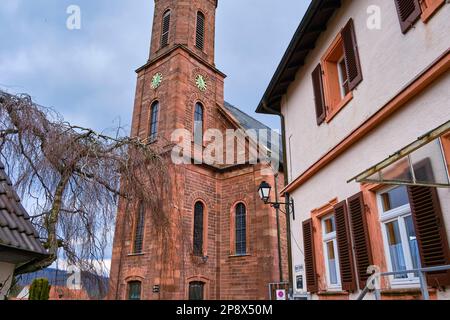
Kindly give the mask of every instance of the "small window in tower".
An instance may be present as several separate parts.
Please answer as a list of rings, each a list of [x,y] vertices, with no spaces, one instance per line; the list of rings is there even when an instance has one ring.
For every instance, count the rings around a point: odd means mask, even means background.
[[[203,248],[203,241],[204,241],[203,237],[204,227],[203,228],[204,220],[204,206],[202,202],[198,202],[195,204],[194,213],[194,221],[193,244],[193,252],[195,256],[203,256],[204,253]]]
[[[171,17],[171,12],[172,11],[168,10],[164,13],[163,17],[162,24],[161,47],[164,47],[168,45],[169,41],[170,21]]]
[[[197,19],[196,38],[196,47],[202,50],[204,49],[205,26],[205,17],[202,12],[198,12],[197,15]]]
[[[243,203],[239,203],[236,207],[235,219],[236,235],[236,255],[247,255],[247,239],[246,241],[247,236],[246,215],[246,208]]]
[[[144,230],[145,216],[145,208],[143,204],[141,203],[139,207],[139,209],[137,213],[135,226],[134,233],[133,254],[141,254],[143,251]]]
[[[155,141],[157,137],[158,129],[158,119],[159,107],[159,103],[160,102],[156,101],[152,104],[151,108],[150,127],[149,141],[150,143]]]
[[[198,103],[197,103],[195,108],[194,123],[194,141],[196,145],[201,146],[203,145],[203,140],[204,120],[204,110],[202,104]]]

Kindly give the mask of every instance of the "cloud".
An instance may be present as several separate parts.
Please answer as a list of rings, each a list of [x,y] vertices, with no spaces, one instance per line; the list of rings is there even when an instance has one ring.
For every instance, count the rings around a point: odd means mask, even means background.
[[[134,70],[146,62],[148,58],[154,2],[146,0],[123,1],[115,0],[101,0],[95,1],[79,0],[75,3],[80,6],[82,17],[82,30],[71,31],[66,28],[67,8],[74,1],[62,0],[56,3],[52,0],[29,1],[25,3],[19,0],[3,0],[0,9],[0,36],[9,45],[0,47],[0,86],[8,88],[13,92],[27,92],[41,104],[54,107],[69,121],[99,130],[112,126],[118,118],[129,127],[131,119],[136,79]],[[228,75],[225,94],[226,99],[259,119],[264,120],[274,127],[278,127],[278,118],[254,115],[254,111],[307,6],[310,1],[285,0],[281,4],[268,0],[228,0],[219,2],[217,17],[216,48],[216,66]]]
[[[21,5],[22,1],[23,0],[2,0],[2,3],[0,7],[0,14],[11,15],[15,14],[19,9]]]

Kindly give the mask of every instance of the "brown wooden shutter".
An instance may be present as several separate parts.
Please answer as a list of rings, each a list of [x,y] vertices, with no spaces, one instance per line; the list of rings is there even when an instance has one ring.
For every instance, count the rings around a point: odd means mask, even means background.
[[[342,29],[341,34],[343,41],[344,50],[345,58],[347,73],[349,84],[349,90],[351,91],[355,89],[363,79],[358,49],[355,32],[353,19],[350,19],[346,26]]]
[[[307,284],[307,288],[308,292],[313,293],[318,292],[318,280],[317,278],[314,248],[313,224],[311,219],[303,222],[303,229],[304,249],[306,277]]]
[[[349,219],[347,211],[347,204],[345,200],[335,206],[334,210],[336,225],[337,243],[339,255],[340,271],[341,274],[342,290],[353,291],[357,290],[356,281],[353,257],[353,252],[351,244],[351,239],[349,225]]]
[[[325,121],[326,117],[326,108],[325,101],[323,84],[322,75],[322,69],[320,63],[312,73],[312,77],[314,94],[316,110],[317,124],[320,125]]]
[[[348,199],[348,206],[350,218],[352,235],[353,235],[353,240],[355,256],[360,289],[365,288],[367,280],[370,276],[367,272],[368,267],[373,264],[372,254],[371,250],[365,206],[362,193],[359,193]]]
[[[405,34],[413,25],[420,17],[422,12],[419,0],[395,0],[395,3],[400,23],[402,32]]]
[[[430,267],[441,266],[450,264],[450,259],[448,243],[445,226],[437,191],[435,188],[423,187],[415,187],[408,187],[411,208],[422,263],[422,267]],[[427,273],[428,285],[436,287],[450,285],[450,271],[441,271],[443,272]]]

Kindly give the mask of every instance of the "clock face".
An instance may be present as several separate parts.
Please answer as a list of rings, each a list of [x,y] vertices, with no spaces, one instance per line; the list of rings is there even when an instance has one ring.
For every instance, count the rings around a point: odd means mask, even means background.
[[[160,73],[158,73],[153,76],[151,84],[152,89],[157,89],[161,84],[163,80],[163,75]]]
[[[207,87],[207,84],[205,78],[201,75],[197,75],[196,80],[196,84],[199,90],[204,91],[202,92],[206,91]]]

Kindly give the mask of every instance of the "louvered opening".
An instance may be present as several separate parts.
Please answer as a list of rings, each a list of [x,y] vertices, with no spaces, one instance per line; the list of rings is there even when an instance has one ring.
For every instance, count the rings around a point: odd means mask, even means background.
[[[418,187],[409,187],[408,190],[410,201],[420,252],[422,267],[428,267],[441,266],[450,264],[449,250],[448,245],[446,231],[436,188]],[[428,274],[429,281],[431,286],[442,285],[450,285],[450,271],[443,272],[436,272]]]
[[[143,204],[140,204],[136,219],[135,231],[134,240],[133,253],[136,254],[142,253],[143,249],[144,232],[145,216],[145,208]]]
[[[322,69],[320,63],[315,69],[312,74],[313,90],[314,90],[315,106],[316,110],[317,124],[320,125],[325,121],[326,115],[326,111],[324,94],[322,78]]]
[[[349,90],[352,91],[362,80],[362,74],[359,56],[357,45],[353,19],[351,19],[344,28],[341,34],[343,42],[345,59]]]
[[[347,209],[345,201],[335,206],[334,210],[336,225],[336,231],[338,248],[340,265],[342,288],[344,290],[352,291],[356,289],[356,285],[353,264],[353,259],[351,247],[351,240],[349,230]]]
[[[400,23],[403,33],[406,33],[419,18],[422,12],[419,0],[395,0],[395,2]]]
[[[410,15],[414,12],[415,8],[415,6],[414,1],[410,0],[400,0],[396,2],[400,3],[399,4],[399,14],[402,20],[402,21],[406,21]]]
[[[364,288],[369,277],[367,270],[370,265],[372,265],[372,258],[369,240],[367,223],[365,215],[365,208],[362,193],[356,195],[348,200],[349,212],[351,220],[351,227],[353,238],[357,271],[360,288]]]
[[[303,223],[304,252],[306,278],[308,290],[310,292],[317,292],[318,288],[316,272],[315,268],[314,249],[313,228],[312,224],[312,220],[308,220]]]
[[[202,12],[198,12],[197,17],[196,37],[196,47],[202,50],[204,49],[205,28],[205,17]]]
[[[162,26],[161,45],[161,47],[164,47],[168,45],[169,41],[170,24],[171,16],[171,11],[169,10],[167,11],[166,11],[163,17]]]

